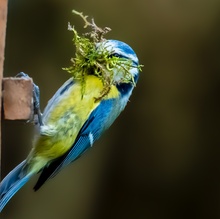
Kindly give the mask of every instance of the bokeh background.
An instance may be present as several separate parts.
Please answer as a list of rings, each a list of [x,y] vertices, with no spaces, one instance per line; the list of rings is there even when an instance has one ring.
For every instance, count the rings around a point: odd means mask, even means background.
[[[41,88],[41,103],[43,108],[59,86],[70,76],[60,68],[69,66],[71,57],[75,54],[72,44],[72,33],[67,30],[67,23],[71,22],[82,33],[83,22],[80,18],[71,14],[71,10],[75,9],[93,17],[99,26],[108,26],[113,29],[106,37],[124,41],[133,47],[144,67],[137,86],[126,109],[114,124],[95,145],[96,146],[73,164],[65,169],[54,179],[49,181],[36,194],[32,189],[37,178],[32,180],[14,196],[1,215],[1,219],[101,219],[143,219],[220,218],[220,111],[219,102],[220,78],[220,0],[129,0],[95,0],[91,1],[47,0],[9,0],[5,65],[4,76],[13,76],[21,71],[28,73]],[[31,148],[34,129],[32,125],[16,121],[3,121],[3,155],[2,174],[4,175],[25,158]]]

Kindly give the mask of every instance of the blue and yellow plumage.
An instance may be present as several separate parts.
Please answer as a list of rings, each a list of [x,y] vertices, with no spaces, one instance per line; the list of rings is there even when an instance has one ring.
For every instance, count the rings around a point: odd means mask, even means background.
[[[40,173],[40,176],[34,188],[36,191],[40,188],[46,180],[56,175],[61,169],[81,156],[101,135],[114,121],[125,107],[128,101],[139,75],[138,66],[138,59],[134,51],[126,44],[122,42],[114,40],[107,40],[103,47],[108,50],[111,55],[120,57],[124,60],[131,60],[132,66],[128,69],[133,78],[126,83],[123,79],[124,75],[117,68],[113,69],[113,82],[110,87],[108,92],[101,98],[99,98],[104,89],[104,85],[101,79],[95,75],[89,74],[84,77],[84,85],[78,81],[72,78],[65,82],[63,86],[59,89],[48,103],[42,115],[42,123],[44,124],[39,127],[39,131],[34,142],[33,148],[27,158],[7,175],[0,184],[0,212],[14,194],[35,174]],[[84,91],[82,97],[82,85]]]

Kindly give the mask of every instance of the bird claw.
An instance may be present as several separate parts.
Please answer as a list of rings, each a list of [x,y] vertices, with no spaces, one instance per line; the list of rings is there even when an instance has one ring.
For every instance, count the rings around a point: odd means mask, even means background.
[[[38,86],[34,83],[33,84],[33,107],[34,113],[33,118],[32,118],[26,122],[34,122],[35,125],[40,124],[38,125],[43,126],[42,118],[42,114],[40,108],[40,90]],[[22,72],[18,73],[15,77],[20,78],[30,79],[30,78],[27,73],[26,75],[24,72]]]

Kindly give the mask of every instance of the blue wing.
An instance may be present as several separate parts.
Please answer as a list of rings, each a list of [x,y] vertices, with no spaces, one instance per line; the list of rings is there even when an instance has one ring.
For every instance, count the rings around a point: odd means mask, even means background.
[[[81,129],[75,142],[70,150],[60,157],[53,161],[46,167],[43,170],[34,188],[35,191],[39,189],[43,185],[46,180],[55,176],[61,169],[75,160],[81,156],[86,150],[92,146],[92,145],[101,135],[114,121],[116,119],[120,112],[117,112],[117,99],[110,99],[108,100],[102,100],[98,106],[91,114]]]

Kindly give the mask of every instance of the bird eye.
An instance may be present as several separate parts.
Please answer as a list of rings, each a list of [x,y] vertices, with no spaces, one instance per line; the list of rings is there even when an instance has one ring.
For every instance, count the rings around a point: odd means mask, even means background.
[[[110,58],[114,57],[123,58],[123,56],[117,53],[113,53],[109,55],[109,59]]]

